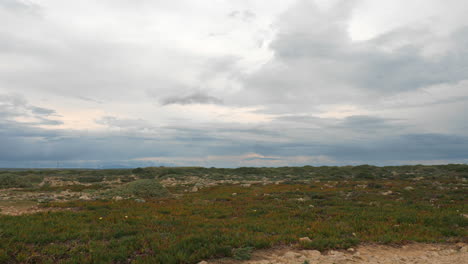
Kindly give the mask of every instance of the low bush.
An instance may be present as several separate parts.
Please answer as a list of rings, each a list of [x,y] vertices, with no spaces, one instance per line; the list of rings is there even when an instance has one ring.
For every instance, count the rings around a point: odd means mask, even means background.
[[[107,192],[108,195],[116,196],[129,197],[152,198],[157,198],[170,196],[170,192],[157,181],[149,179],[143,179],[141,180],[137,180],[123,185],[115,189],[113,189]]]
[[[251,259],[251,255],[254,248],[252,247],[245,247],[241,248],[237,248],[232,250],[232,257],[237,260],[247,260]]]
[[[25,181],[25,180],[21,178],[24,178],[17,175],[11,174],[6,173],[8,174],[0,174],[0,188],[20,188],[31,187],[32,185],[29,181]]]
[[[104,180],[104,176],[82,176],[77,178],[78,182],[83,183],[89,183],[102,182]]]

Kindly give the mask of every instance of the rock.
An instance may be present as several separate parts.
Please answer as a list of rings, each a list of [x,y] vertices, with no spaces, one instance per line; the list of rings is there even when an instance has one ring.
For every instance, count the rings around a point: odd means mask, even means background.
[[[247,183],[245,184],[241,184],[241,187],[251,187],[251,184]]]
[[[333,257],[334,258],[342,258],[346,257],[344,253],[339,251],[332,250],[328,252],[328,255]]]
[[[347,251],[350,252],[355,252],[355,249],[353,248],[348,248]]]
[[[462,253],[467,253],[468,251],[468,246],[464,246],[462,247],[461,247],[459,251]]]
[[[232,193],[232,196],[237,196],[237,193]]]
[[[356,260],[365,260],[365,259],[358,255],[353,255],[353,257],[352,258]]]
[[[301,257],[301,254],[300,254],[293,252],[290,251],[284,254],[285,259],[286,258],[297,258]]]
[[[302,237],[298,239],[300,240],[298,241],[303,242],[312,242],[312,240],[308,237]]]
[[[309,258],[319,258],[321,256],[321,252],[317,250],[304,250],[303,253]]]
[[[140,203],[144,203],[147,201],[143,199],[135,199],[135,201]]]
[[[84,194],[80,196],[79,199],[82,200],[91,200],[91,197],[86,194]]]
[[[441,251],[440,250],[439,255],[446,256],[451,255],[457,252],[455,251],[457,250],[451,249],[446,249]]]
[[[408,186],[404,188],[405,190],[409,191],[414,190],[414,188],[410,186]]]
[[[114,196],[112,199],[116,201],[124,200],[123,199],[123,197],[119,196]]]
[[[208,262],[204,261],[200,261],[202,262],[198,262],[198,264],[208,264]]]
[[[191,192],[198,192],[199,188],[198,190],[198,187],[194,186],[191,190]]]
[[[393,191],[389,190],[390,191],[383,192],[380,194],[387,196],[385,195],[389,195],[393,193]]]

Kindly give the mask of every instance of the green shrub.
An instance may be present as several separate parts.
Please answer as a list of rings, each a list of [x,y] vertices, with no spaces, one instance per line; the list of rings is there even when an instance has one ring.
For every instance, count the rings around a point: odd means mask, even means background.
[[[0,174],[0,188],[20,188],[31,187],[32,185],[30,182],[26,181],[19,176],[12,174],[7,174],[9,173],[5,174]]]
[[[89,183],[102,182],[104,180],[104,176],[84,176],[77,178],[78,182],[83,183]]]
[[[120,181],[124,183],[126,183],[131,182],[137,180],[132,176],[125,175],[125,176],[120,177]]]
[[[27,182],[34,183],[41,183],[43,181],[44,177],[43,175],[31,174],[27,174],[29,175],[24,176],[22,179]]]
[[[170,195],[167,189],[161,185],[158,181],[149,179],[143,179],[128,183],[117,188],[109,191],[108,194],[114,196],[130,197],[155,198],[166,197]]]
[[[239,260],[248,260],[252,257],[251,256],[253,249],[253,247],[244,247],[242,248],[237,248],[232,250],[232,255],[234,259]]]

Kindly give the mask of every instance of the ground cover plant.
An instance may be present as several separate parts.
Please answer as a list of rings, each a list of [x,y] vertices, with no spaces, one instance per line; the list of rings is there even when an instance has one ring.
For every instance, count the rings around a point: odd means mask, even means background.
[[[158,181],[150,179],[142,179],[123,184],[123,185],[108,191],[106,194],[109,196],[131,197],[152,198],[166,197],[170,195],[167,189],[162,186]]]
[[[61,202],[52,200],[40,206],[55,210],[18,216],[0,215],[0,263],[196,263],[202,260],[224,257],[239,259],[248,259],[252,250],[282,245],[321,250],[347,248],[362,243],[402,244],[410,241],[425,242],[467,242],[468,213],[466,194],[467,189],[468,165],[448,165],[444,166],[412,166],[390,167],[357,166],[353,167],[309,167],[216,169],[212,168],[143,168],[135,170],[104,171],[96,171],[99,177],[131,178],[130,183],[123,181],[110,190],[129,192],[128,199],[113,199],[114,195],[100,195],[99,190],[92,200],[69,200]],[[200,179],[210,178],[220,180],[222,184],[211,186],[199,186],[196,191],[175,186],[165,189],[158,183],[168,179],[183,179],[196,176]],[[42,175],[46,178],[57,177],[74,180],[84,176],[89,177],[93,171],[69,171],[64,172],[58,171],[16,171],[0,172],[16,175]],[[144,200],[136,198],[132,190],[139,185],[152,186],[148,191],[156,190],[158,195],[139,194]],[[104,183],[91,180],[88,186]],[[110,189],[104,189],[101,193],[108,193]],[[298,242],[303,237],[310,238]],[[223,182],[228,179],[236,182]]]

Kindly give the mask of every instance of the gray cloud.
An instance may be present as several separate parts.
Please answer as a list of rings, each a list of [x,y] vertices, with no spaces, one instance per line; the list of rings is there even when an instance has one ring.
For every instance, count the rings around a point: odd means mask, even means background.
[[[39,115],[43,115],[47,116],[51,115],[56,114],[56,111],[54,110],[44,108],[40,107],[32,106],[28,108],[30,109],[32,113]]]
[[[381,130],[385,130],[390,131],[393,133],[397,131],[401,131],[404,125],[402,124],[403,120],[388,119],[371,116],[350,116],[339,122],[335,125],[336,128],[340,128],[351,131],[358,131],[362,133],[374,133],[379,132],[380,135],[385,134]]]
[[[37,11],[40,9],[38,5],[32,2],[28,1],[8,0],[0,0],[0,8],[2,8],[15,12],[21,12],[36,13],[37,15]]]
[[[319,8],[313,1],[299,0],[272,21],[263,10],[279,3],[269,3],[260,8],[235,1],[207,5],[197,1],[167,2],[118,0],[99,2],[99,8],[90,2],[80,8],[58,1],[42,6],[28,1],[0,0],[0,62],[0,103],[0,166],[55,166],[57,161],[70,166],[95,167],[122,164],[129,166],[172,164],[180,165],[235,166],[243,165],[238,159],[266,164],[304,165],[309,164],[402,164],[412,161],[467,161],[468,137],[466,127],[468,68],[468,29],[465,22],[457,22],[456,31],[442,31],[432,23],[413,22],[363,41],[353,41],[349,34],[349,26],[361,1],[343,0],[328,8]],[[208,112],[195,104],[216,104],[221,111],[223,119]],[[222,32],[214,38],[204,37],[210,32]],[[73,129],[57,128],[77,125]]]
[[[105,116],[95,121],[98,125],[99,124],[105,125],[110,127],[114,127],[128,129],[128,128],[133,129],[142,129],[151,128],[155,127],[148,122],[142,119],[124,119],[116,117],[110,116]]]
[[[57,115],[55,110],[35,106],[28,103],[25,98],[20,95],[16,94],[10,94],[8,95],[0,95],[0,121],[10,120],[14,118],[23,117],[33,118],[37,120],[37,121],[28,122],[31,124],[42,125],[59,125],[63,122],[56,120],[51,119],[48,117]]]
[[[228,17],[236,19],[240,19],[245,22],[249,22],[255,19],[256,18],[256,14],[251,11],[247,10],[237,10],[230,12],[228,15]]]
[[[165,98],[161,101],[162,105],[181,104],[179,105],[200,104],[222,104],[223,102],[222,100],[213,96],[207,95],[203,93],[195,93],[190,95],[184,96],[173,96]]]
[[[275,55],[273,59],[256,72],[244,78],[246,92],[263,103],[276,108],[278,104],[289,105],[295,105],[291,112],[297,111],[298,106],[303,110],[318,105],[332,103],[351,103],[367,105],[383,97],[438,84],[453,84],[468,78],[464,69],[468,69],[468,33],[468,28],[461,28],[442,39],[430,28],[424,26],[402,27],[369,40],[356,42],[351,40],[347,29],[356,1],[342,1],[327,10],[319,9],[312,1],[302,0],[292,7],[280,17],[277,24],[278,32],[270,46]],[[450,50],[442,50],[435,55],[427,55],[428,50],[435,49],[451,42]]]
[[[5,147],[0,149],[0,164],[9,164],[9,166],[55,166],[56,162],[83,167],[98,167],[107,164],[125,164],[129,166],[164,164],[170,164],[169,160],[176,162],[182,157],[194,157],[194,161],[186,161],[190,164],[228,166],[238,166],[238,161],[228,157],[248,153],[256,153],[263,156],[246,156],[245,161],[257,160],[259,165],[268,161],[289,162],[289,164],[306,165],[308,161],[292,161],[297,156],[311,157],[318,156],[327,156],[330,160],[328,164],[350,164],[369,163],[383,165],[404,163],[409,160],[462,160],[467,158],[468,137],[446,134],[405,134],[393,135],[399,126],[388,121],[373,117],[357,116],[338,122],[339,126],[325,126],[320,129],[327,131],[326,136],[322,133],[317,137],[300,135],[295,137],[280,123],[261,128],[247,126],[241,129],[235,129],[235,124],[223,128],[216,124],[194,127],[184,126],[159,128],[149,134],[141,130],[99,133],[93,132],[41,129],[29,124],[23,124],[13,121],[0,123],[0,144]],[[385,138],[367,137],[351,140],[335,137],[335,133],[347,133],[355,128],[374,129],[381,125],[392,132]],[[120,126],[125,128],[138,126],[142,120],[120,120],[111,117],[106,119],[106,124],[116,122],[113,126]],[[160,163],[144,162],[134,159],[147,157],[164,157]],[[227,160],[221,162],[207,158],[210,156],[221,158],[225,155]],[[247,133],[252,136],[241,137]],[[261,140],[251,135],[258,135]]]

